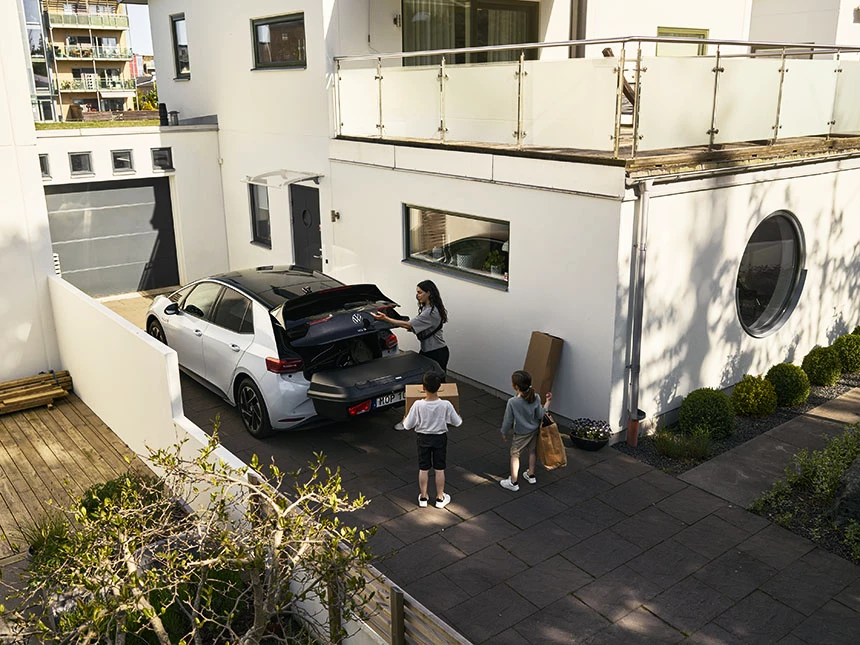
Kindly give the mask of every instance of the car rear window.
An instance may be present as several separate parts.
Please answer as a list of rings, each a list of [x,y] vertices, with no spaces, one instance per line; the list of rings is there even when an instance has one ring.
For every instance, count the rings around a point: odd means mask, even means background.
[[[253,333],[253,324],[251,318],[250,300],[232,289],[226,288],[214,313],[213,323],[226,329],[239,333]]]

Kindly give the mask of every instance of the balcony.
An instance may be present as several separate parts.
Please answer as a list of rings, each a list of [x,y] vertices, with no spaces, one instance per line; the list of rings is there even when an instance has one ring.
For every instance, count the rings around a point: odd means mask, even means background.
[[[337,70],[335,86],[338,136],[383,141],[405,141],[534,152],[542,154],[627,159],[692,151],[721,152],[742,144],[771,146],[802,137],[823,137],[832,148],[837,137],[860,135],[860,112],[856,108],[856,97],[860,95],[860,48],[724,41],[677,38],[630,38],[342,57],[335,58]],[[600,58],[526,60],[525,50],[581,45],[598,55],[603,47],[613,47],[618,54]],[[446,57],[497,50],[516,50],[519,62],[446,65]],[[706,44],[709,55],[680,57],[646,55],[659,42]],[[397,66],[404,58],[433,55],[439,65]]]
[[[135,87],[135,83],[134,79],[111,78],[106,79],[93,75],[88,75],[81,79],[63,80],[59,82],[59,91],[66,92],[127,92],[134,91]]]
[[[48,16],[50,27],[81,27],[99,29],[128,29],[129,25],[128,16],[121,14],[102,14],[49,12]]]
[[[71,45],[66,46],[54,45],[53,48],[54,57],[58,60],[129,60],[134,57],[132,50],[113,46]]]

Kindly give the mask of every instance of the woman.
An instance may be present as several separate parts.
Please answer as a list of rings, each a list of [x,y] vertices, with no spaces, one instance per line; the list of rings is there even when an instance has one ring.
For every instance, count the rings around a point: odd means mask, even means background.
[[[449,359],[449,350],[444,340],[442,327],[448,320],[447,311],[443,303],[438,289],[434,282],[427,280],[418,283],[416,290],[416,299],[418,303],[418,315],[407,321],[397,320],[378,312],[370,314],[376,319],[414,332],[420,341],[420,354],[428,357],[438,363],[442,370],[444,377]]]

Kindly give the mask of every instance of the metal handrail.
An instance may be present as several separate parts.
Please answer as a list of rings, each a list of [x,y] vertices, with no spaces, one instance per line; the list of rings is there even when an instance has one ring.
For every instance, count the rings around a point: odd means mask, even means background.
[[[454,54],[466,54],[502,51],[518,51],[528,49],[614,44],[643,43],[681,43],[705,45],[724,45],[748,47],[752,46],[779,49],[783,48],[795,50],[815,50],[810,53],[817,54],[848,52],[860,52],[860,46],[828,44],[824,45],[791,42],[707,39],[680,37],[635,36],[637,37],[623,37],[558,41],[543,43],[529,43],[475,47],[428,50],[409,52],[396,52],[384,54],[370,54],[335,56],[334,61],[347,61],[378,60]],[[752,53],[739,56],[748,56],[757,55]]]

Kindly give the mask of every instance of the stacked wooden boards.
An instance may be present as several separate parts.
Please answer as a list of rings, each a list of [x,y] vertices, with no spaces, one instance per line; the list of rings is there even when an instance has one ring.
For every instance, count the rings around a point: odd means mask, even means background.
[[[41,406],[52,404],[55,399],[65,397],[72,389],[72,380],[68,371],[51,371],[34,376],[0,383],[0,414],[4,414]]]

